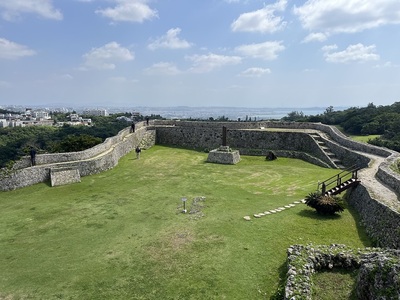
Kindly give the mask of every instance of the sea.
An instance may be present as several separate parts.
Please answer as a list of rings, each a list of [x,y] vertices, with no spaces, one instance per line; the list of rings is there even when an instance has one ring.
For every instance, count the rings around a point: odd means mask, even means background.
[[[236,107],[192,107],[180,106],[178,107],[139,107],[135,108],[141,115],[159,115],[168,119],[203,119],[207,120],[211,118],[216,119],[223,118],[236,121],[240,119],[241,121],[248,120],[258,121],[263,120],[278,120],[288,115],[289,113],[294,112],[302,113],[306,116],[312,116],[322,114],[326,111],[326,107],[293,108],[295,107],[287,108],[258,108]],[[342,107],[338,107],[333,110],[342,110],[347,109]]]
[[[313,116],[322,114],[326,111],[327,107],[277,107],[273,108],[269,107],[216,107],[218,106],[204,107],[176,106],[168,107],[148,107],[144,106],[130,107],[119,107],[115,106],[109,107],[99,106],[83,107],[66,105],[60,104],[56,105],[31,105],[31,109],[45,109],[51,111],[55,111],[70,112],[75,111],[81,113],[88,109],[105,109],[109,113],[133,112],[138,113],[144,116],[158,115],[167,119],[194,119],[209,120],[210,118],[217,119],[223,118],[234,121],[240,120],[242,121],[278,120],[286,116],[292,112],[302,113],[306,116]],[[25,106],[13,105],[7,105],[5,106],[0,106],[0,108],[16,111],[25,111]],[[339,111],[347,109],[347,107],[334,107],[334,111]]]

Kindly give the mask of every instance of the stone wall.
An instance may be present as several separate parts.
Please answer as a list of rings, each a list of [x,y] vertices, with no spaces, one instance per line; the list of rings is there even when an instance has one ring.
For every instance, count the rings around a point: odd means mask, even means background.
[[[361,218],[361,224],[365,227],[368,234],[379,246],[391,248],[400,249],[400,213],[380,202],[379,199],[374,199],[363,185],[359,184],[358,186],[348,191],[346,196],[349,204],[357,210]]]
[[[391,167],[399,158],[399,153],[387,149],[353,141],[341,133],[337,128],[317,123],[271,122],[190,122],[169,121],[156,123],[157,136],[156,143],[205,150],[209,150],[220,146],[222,138],[222,126],[227,127],[227,144],[231,147],[239,150],[241,155],[265,155],[271,149],[277,156],[299,158],[321,166],[331,166],[330,161],[326,159],[326,155],[309,134],[309,130],[316,130],[322,132],[321,136],[328,147],[342,162],[346,166],[351,166],[355,164],[360,167],[367,167],[371,159],[359,152],[368,153],[386,158],[385,162],[380,165],[376,176],[400,195],[400,174],[393,171]],[[400,213],[384,205],[377,199],[372,198],[361,184],[349,194],[349,202],[359,213],[370,236],[377,241],[380,245],[385,247],[400,248]],[[271,128],[288,129],[287,131],[281,130],[273,131],[263,130],[260,128]],[[295,129],[299,131],[290,132],[290,129]],[[329,139],[323,136],[328,135]]]
[[[400,158],[400,154],[393,152],[380,166],[376,175],[380,180],[392,188],[397,194],[398,195],[400,195],[400,174],[394,171],[393,167]]]
[[[335,127],[319,123],[267,121],[255,122],[209,122],[168,120],[167,121],[156,121],[155,125],[157,129],[156,143],[208,151],[221,146],[222,136],[222,126],[227,127],[227,139],[228,145],[239,150],[242,155],[264,155],[269,150],[283,150],[282,154],[289,154],[293,152],[302,152],[307,154],[304,158],[310,162],[315,162],[322,166],[332,166],[332,162],[318,146],[307,137],[307,130],[318,130],[328,135],[333,142],[327,139],[324,140],[336,156],[348,167],[356,164],[361,167],[367,167],[370,159],[357,152],[362,152],[388,158],[379,168],[376,176],[400,195],[400,175],[391,169],[391,165],[400,157],[399,153],[388,149],[354,141],[348,138]],[[297,133],[262,131],[261,136],[255,132],[262,128],[271,128],[303,130],[304,132]],[[257,141],[251,140],[256,137]],[[257,144],[258,140],[263,142]]]
[[[399,290],[392,288],[400,285],[398,281],[399,275],[400,250],[375,248],[353,249],[343,245],[333,244],[331,245],[293,245],[289,247],[287,251],[288,257],[288,267],[284,299],[289,300],[299,299],[312,300],[312,278],[315,273],[322,270],[343,269],[360,269],[357,280],[356,293],[359,299],[399,299]],[[392,295],[392,297],[382,298],[378,296],[386,295]],[[381,269],[379,274],[376,269]],[[386,266],[383,269],[379,266]]]
[[[308,154],[307,158],[311,156],[320,161],[318,164],[322,166],[327,166],[334,167],[331,161],[312,138],[308,133],[298,132],[278,132],[262,130],[258,128],[250,129],[235,129],[229,128],[233,124],[227,123],[223,123],[227,128],[227,144],[233,149],[238,150],[243,155],[264,155],[269,151],[273,151],[280,150],[281,155],[287,155],[291,152],[302,152]],[[222,145],[222,123],[216,126],[215,122],[210,124],[206,122],[212,126],[207,127],[205,123],[197,127],[187,123],[173,126],[156,126],[156,144],[181,147],[201,150],[207,152]],[[248,123],[238,123],[242,125]]]
[[[118,164],[119,159],[131,151],[143,142],[143,148],[145,149],[155,144],[155,133],[153,127],[139,126],[143,124],[137,124],[135,133],[129,135],[129,128],[122,130],[117,136],[107,139],[104,143],[87,150],[79,152],[54,154],[49,154],[37,155],[36,161],[37,165],[33,167],[20,168],[23,163],[19,163],[16,169],[0,178],[0,190],[5,191],[12,190],[23,187],[50,180],[50,172],[51,168],[67,168],[74,169],[79,171],[80,176],[85,176],[99,173],[112,168]]]
[[[73,183],[81,182],[81,178],[79,172],[79,170],[71,168],[51,168],[50,171],[51,187],[55,186],[64,185],[68,184]]]
[[[87,149],[83,151],[62,153],[40,154],[36,155],[36,165],[43,165],[56,163],[77,161],[90,159],[99,155],[107,151],[116,144],[122,142],[125,138],[130,132],[130,127],[122,130],[115,136],[107,138],[104,142],[91,148]],[[19,169],[26,168],[31,166],[29,156],[27,156],[15,163],[14,169]],[[146,127],[143,122],[141,122],[136,124],[135,129],[136,127],[135,133],[139,132]]]

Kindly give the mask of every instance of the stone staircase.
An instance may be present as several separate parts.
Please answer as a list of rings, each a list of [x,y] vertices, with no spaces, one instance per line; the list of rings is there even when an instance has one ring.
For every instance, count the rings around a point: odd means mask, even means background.
[[[324,152],[329,158],[335,166],[339,169],[345,169],[340,159],[337,158],[337,157],[326,144],[321,136],[317,133],[311,133],[310,135],[316,142],[320,148],[320,149],[324,151]]]

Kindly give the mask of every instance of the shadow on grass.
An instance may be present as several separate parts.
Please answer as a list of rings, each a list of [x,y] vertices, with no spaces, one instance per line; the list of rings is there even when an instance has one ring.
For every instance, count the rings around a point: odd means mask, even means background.
[[[365,227],[361,225],[362,221],[360,216],[358,212],[346,201],[347,193],[344,198],[345,207],[349,212],[352,216],[355,221],[357,232],[359,237],[361,241],[365,247],[377,247],[379,243],[375,240],[371,239],[368,235]]]
[[[283,300],[285,295],[286,276],[287,270],[287,264],[286,262],[282,264],[281,265],[278,270],[279,272],[279,284],[277,290],[271,295],[270,300]]]
[[[297,214],[303,217],[305,217],[320,220],[333,220],[341,218],[342,217],[338,214],[330,215],[326,215],[318,214],[315,210],[307,209],[303,209]]]

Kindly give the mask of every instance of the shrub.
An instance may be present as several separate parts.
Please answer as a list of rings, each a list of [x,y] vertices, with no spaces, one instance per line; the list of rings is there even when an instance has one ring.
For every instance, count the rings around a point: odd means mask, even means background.
[[[315,209],[318,205],[317,204],[318,201],[321,196],[321,193],[318,191],[314,192],[313,192],[306,196],[305,199],[307,205]]]
[[[322,194],[318,192],[314,192],[306,196],[305,200],[307,205],[313,208],[317,211],[317,213],[325,215],[332,215],[336,213],[343,212],[344,210],[344,204],[342,199],[341,198],[325,195],[320,195]]]

